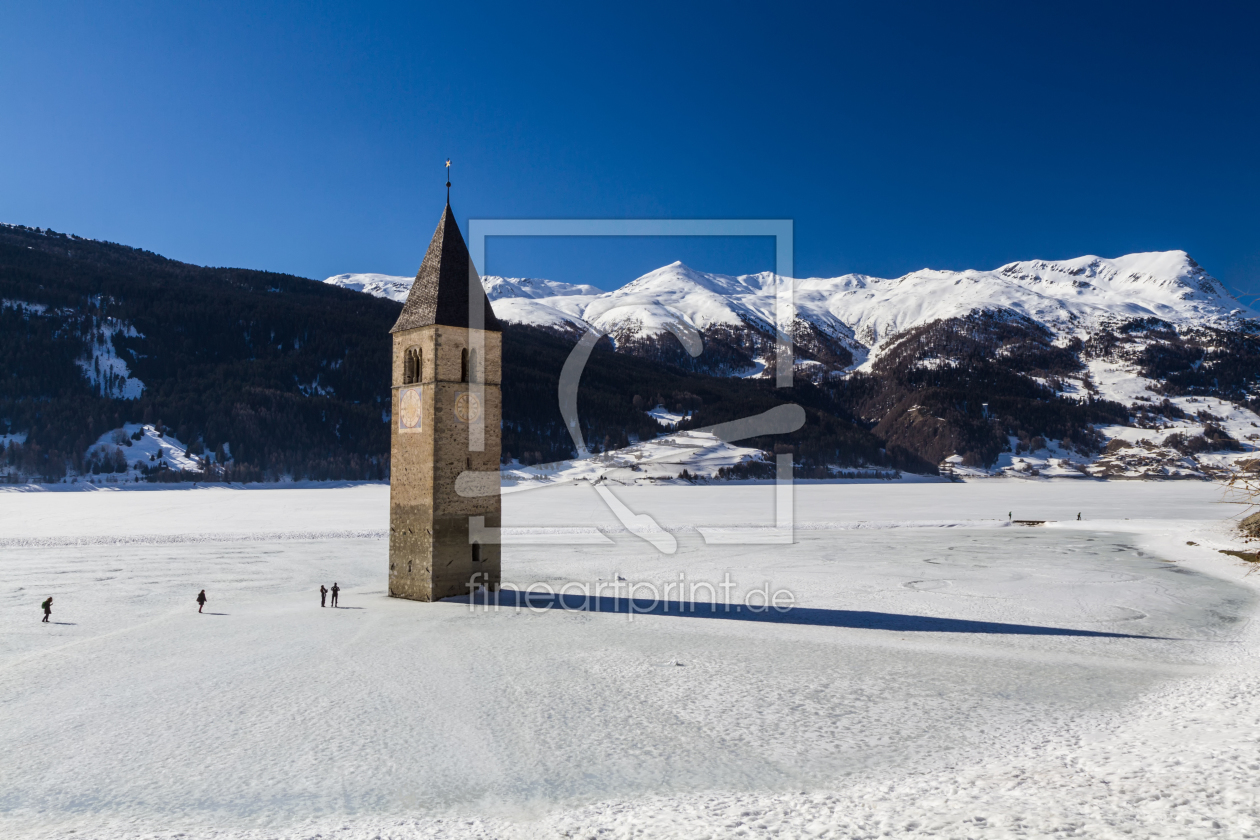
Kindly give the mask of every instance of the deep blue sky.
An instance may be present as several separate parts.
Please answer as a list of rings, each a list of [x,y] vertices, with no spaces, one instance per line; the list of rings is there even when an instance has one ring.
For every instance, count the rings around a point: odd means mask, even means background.
[[[316,278],[347,271],[413,274],[441,211],[445,157],[455,160],[453,205],[463,227],[469,217],[788,217],[796,221],[796,275],[828,276],[855,271],[891,277],[921,267],[990,268],[1012,260],[1183,248],[1228,285],[1260,293],[1260,61],[1258,4],[1049,3],[669,4],[162,3],[4,3],[0,35],[0,219],[139,246],[190,262],[280,270]],[[490,243],[488,271],[615,286],[675,258],[703,269],[740,273],[772,267],[769,241],[501,242]]]

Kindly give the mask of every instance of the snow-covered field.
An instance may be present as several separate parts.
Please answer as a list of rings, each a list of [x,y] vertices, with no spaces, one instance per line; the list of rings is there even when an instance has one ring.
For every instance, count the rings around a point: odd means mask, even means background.
[[[618,497],[676,534],[679,552],[666,557],[623,529],[588,484],[565,484],[504,496],[507,528],[597,526],[610,538],[607,546],[505,545],[504,577],[516,585],[635,587],[637,596],[683,582],[691,596],[649,614],[412,603],[384,597],[388,487],[52,492],[0,491],[0,832],[5,837],[405,838],[410,837],[1248,837],[1260,834],[1254,779],[1260,764],[1260,678],[1256,580],[1245,563],[1216,551],[1233,545],[1228,520],[1243,512],[1210,483],[988,480],[956,484],[857,483],[795,487],[796,542],[782,546],[705,546],[693,526],[773,522],[773,485],[619,487]],[[790,593],[797,606],[785,612],[711,606],[702,584],[730,582],[728,601],[761,605],[753,590]],[[319,609],[318,586],[342,586],[342,609]],[[53,624],[40,624],[38,602],[54,596]],[[1052,521],[1041,528],[1007,524],[1008,517]],[[210,602],[200,616],[192,599],[204,587]]]

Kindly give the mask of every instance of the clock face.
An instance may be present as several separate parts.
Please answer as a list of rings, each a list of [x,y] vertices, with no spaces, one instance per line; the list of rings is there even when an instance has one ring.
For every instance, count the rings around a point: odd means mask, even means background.
[[[400,393],[399,402],[399,432],[416,432],[421,431],[422,412],[422,396],[420,387],[402,389]]]
[[[454,410],[456,417],[460,422],[467,423],[474,422],[481,417],[482,409],[481,402],[475,394],[468,392],[457,394]]]

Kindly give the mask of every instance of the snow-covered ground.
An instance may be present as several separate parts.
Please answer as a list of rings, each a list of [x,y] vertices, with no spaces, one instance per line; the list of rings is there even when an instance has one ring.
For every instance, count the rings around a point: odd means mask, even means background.
[[[24,431],[20,433],[12,433],[0,434],[0,449],[4,448],[12,443],[22,444],[26,443],[27,435]]]
[[[1158,417],[1158,428],[1110,425],[1099,428],[1111,445],[1102,459],[1075,457],[1078,462],[1093,462],[1090,473],[1121,478],[1136,478],[1168,476],[1197,478],[1209,474],[1238,471],[1239,465],[1255,461],[1260,451],[1260,416],[1245,406],[1212,397],[1167,397],[1159,393],[1155,381],[1140,375],[1135,366],[1126,362],[1094,360],[1088,366],[1089,375],[1102,396]],[[1240,452],[1220,451],[1197,453],[1192,460],[1165,446],[1170,436],[1178,434],[1188,438],[1203,435],[1209,422],[1238,442]],[[1164,400],[1186,416],[1179,418],[1166,416],[1161,406]]]
[[[577,483],[504,497],[507,528],[597,526],[609,535],[607,546],[505,546],[505,578],[515,584],[638,586],[732,582],[727,602],[761,604],[751,590],[790,591],[797,607],[785,613],[714,609],[641,615],[411,603],[384,597],[388,487],[373,484],[332,489],[178,489],[150,492],[0,492],[0,833],[7,837],[405,838],[410,837],[1249,837],[1260,833],[1254,778],[1260,755],[1260,644],[1255,577],[1217,549],[1231,544],[1226,521],[1242,511],[1204,483],[987,481],[956,484],[801,485],[795,488],[797,535],[792,546],[704,546],[693,526],[747,524],[773,520],[773,486],[621,487],[620,498],[676,534],[680,550],[667,558],[622,529],[591,487]],[[318,585],[342,585],[342,610],[319,609]],[[54,595],[53,624],[40,624],[38,602]],[[1053,521],[1035,528],[1007,525],[1007,517]],[[192,601],[203,587],[210,600],[204,615]]]
[[[645,412],[654,419],[662,426],[668,428],[674,428],[683,421],[690,418],[691,412],[680,413],[668,410],[663,406],[658,405],[654,408]]]
[[[120,460],[127,466],[123,470],[95,474],[69,475],[65,483],[76,485],[118,485],[133,484],[142,480],[142,469],[154,470],[163,467],[176,471],[183,470],[200,471],[202,466],[198,458],[187,454],[187,445],[168,432],[160,435],[154,425],[131,423],[102,435],[85,452],[85,461],[112,464]]]
[[[764,453],[760,450],[723,442],[709,432],[695,430],[666,435],[588,457],[526,467],[514,462],[500,469],[501,483],[504,494],[537,489],[547,485],[579,481],[610,481],[621,485],[650,483],[675,480],[684,469],[692,476],[714,479],[721,468],[765,459]],[[659,408],[649,413],[664,426],[674,426],[685,417]]]
[[[1009,451],[1001,453],[992,468],[964,467],[958,454],[945,459],[954,474],[973,478],[995,474],[1010,476],[1039,476],[1045,478],[1104,476],[1114,479],[1214,478],[1247,471],[1243,468],[1260,458],[1260,416],[1245,406],[1210,396],[1165,396],[1155,381],[1141,375],[1135,363],[1119,359],[1092,359],[1084,372],[1100,397],[1126,405],[1135,416],[1143,410],[1156,419],[1144,426],[1101,425],[1097,428],[1109,444],[1103,453],[1082,454],[1051,441],[1034,451],[1015,452],[1019,439],[1011,438]],[[1187,456],[1166,445],[1175,433],[1189,439],[1204,435],[1209,424],[1227,433],[1238,445],[1238,451],[1216,450]],[[1084,380],[1063,379],[1060,393],[1081,396]],[[1163,406],[1164,400],[1184,416],[1173,418]]]

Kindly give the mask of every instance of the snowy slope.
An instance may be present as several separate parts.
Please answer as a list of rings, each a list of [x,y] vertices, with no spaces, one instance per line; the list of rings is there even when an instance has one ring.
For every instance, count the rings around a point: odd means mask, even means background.
[[[139,399],[146,387],[143,382],[132,376],[128,364],[117,353],[113,341],[115,335],[130,337],[143,337],[134,327],[115,318],[105,318],[100,321],[99,327],[92,339],[92,357],[79,359],[77,363],[93,387],[102,395],[122,399]]]
[[[203,466],[199,459],[187,453],[188,446],[168,432],[160,433],[153,425],[129,423],[122,427],[103,434],[83,453],[86,464],[125,464],[125,469],[88,474],[92,471],[90,465],[82,475],[71,474],[66,478],[69,484],[108,485],[134,483],[141,482],[145,470],[166,469],[177,471],[203,471]]]
[[[486,276],[481,279],[489,299],[495,302],[495,312],[501,319],[516,323],[560,327],[567,325],[582,327],[581,314],[590,301],[601,294],[601,290],[589,285],[576,285],[541,279]],[[405,303],[415,278],[377,274],[341,274],[326,278],[324,283]]]
[[[701,330],[716,325],[739,327],[751,322],[768,329],[773,323],[773,275],[763,274],[738,277],[696,271],[678,261],[640,277],[630,283],[591,302],[584,313],[585,320],[607,331],[614,331],[629,323],[638,323],[645,332],[661,333],[670,319],[680,319]]]
[[[601,294],[601,290],[593,286],[584,284],[571,284],[537,278],[508,278],[490,275],[481,279],[488,296],[492,301],[510,298],[522,298],[542,300],[560,297],[570,297],[593,298]]]
[[[324,279],[325,283],[347,289],[404,303],[415,278],[367,273],[359,274],[341,274]]]
[[[588,326],[582,318],[582,314],[590,302],[602,294],[601,290],[589,285],[577,285],[541,279],[486,276],[482,281],[488,297],[493,303],[496,315],[505,321],[566,330],[584,331]]]

